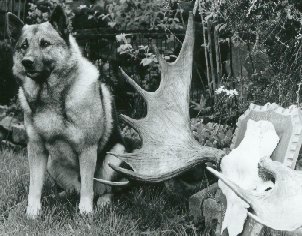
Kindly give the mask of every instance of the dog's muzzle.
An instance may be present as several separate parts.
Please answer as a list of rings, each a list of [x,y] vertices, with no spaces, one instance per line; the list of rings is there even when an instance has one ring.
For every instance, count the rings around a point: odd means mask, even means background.
[[[38,70],[35,68],[34,61],[29,59],[23,59],[22,62],[23,68],[24,66],[26,76],[37,82],[42,82],[47,79],[49,75],[49,71],[43,70]]]

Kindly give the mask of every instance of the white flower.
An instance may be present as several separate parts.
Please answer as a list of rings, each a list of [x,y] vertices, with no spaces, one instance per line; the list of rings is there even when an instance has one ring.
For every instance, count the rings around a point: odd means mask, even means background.
[[[238,96],[239,94],[237,90],[235,89],[230,89],[232,90],[225,89],[225,86],[220,86],[219,88],[215,90],[215,93],[218,94],[224,93],[225,94],[230,98],[234,96]]]
[[[122,42],[126,40],[126,35],[124,33],[120,33],[122,34],[116,35],[116,39],[118,42]]]
[[[87,5],[81,5],[77,8],[82,9],[87,8]]]
[[[132,34],[128,34],[122,33],[118,35],[116,35],[116,38],[117,42],[121,42],[125,44],[128,44],[127,38],[126,37]]]
[[[232,90],[234,95],[237,96],[239,95],[238,91],[235,89]]]
[[[235,89],[231,90],[229,90],[225,93],[230,97],[237,96],[238,94],[237,90]]]
[[[224,86],[220,86],[219,88],[215,90],[216,95],[217,94],[221,94],[220,93],[224,92],[225,88],[224,90]]]

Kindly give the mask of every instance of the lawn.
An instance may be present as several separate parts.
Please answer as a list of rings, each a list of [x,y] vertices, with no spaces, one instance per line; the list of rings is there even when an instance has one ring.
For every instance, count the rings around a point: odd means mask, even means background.
[[[80,215],[77,209],[79,201],[78,196],[71,196],[59,197],[57,188],[50,178],[47,178],[44,188],[42,200],[43,210],[43,216],[36,220],[30,220],[25,217],[26,202],[29,183],[29,173],[27,159],[25,150],[15,151],[3,148],[0,152],[0,235],[112,235],[199,235],[198,230],[190,220],[188,213],[188,200],[169,194],[162,185],[152,186],[135,186],[127,192],[116,197],[113,203],[104,208],[100,208],[96,207],[95,212],[92,217],[84,217]]]

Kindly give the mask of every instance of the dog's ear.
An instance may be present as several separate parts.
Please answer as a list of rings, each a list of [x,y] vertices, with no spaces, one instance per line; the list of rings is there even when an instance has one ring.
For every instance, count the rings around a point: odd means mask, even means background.
[[[11,41],[16,42],[20,36],[23,28],[24,24],[22,20],[12,13],[8,12],[6,15],[6,28],[7,34]]]
[[[58,6],[56,6],[51,15],[49,21],[54,28],[66,42],[68,45],[69,41],[69,35],[68,24],[68,20],[66,15],[63,9],[59,4]]]

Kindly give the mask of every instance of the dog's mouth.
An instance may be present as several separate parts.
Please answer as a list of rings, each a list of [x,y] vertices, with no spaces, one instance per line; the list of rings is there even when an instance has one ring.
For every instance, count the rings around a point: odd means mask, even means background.
[[[30,70],[26,70],[25,72],[27,77],[28,77],[37,82],[42,82],[49,76],[49,72],[47,71],[42,71]]]
[[[39,77],[40,76],[42,72],[40,71],[31,71],[33,70],[29,71],[27,69],[26,74],[27,76],[33,79]]]

